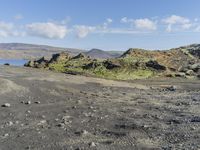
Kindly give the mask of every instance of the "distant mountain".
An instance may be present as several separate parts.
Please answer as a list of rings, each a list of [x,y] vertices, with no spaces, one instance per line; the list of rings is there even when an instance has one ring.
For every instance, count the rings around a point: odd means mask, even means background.
[[[74,53],[78,53],[84,51],[80,49],[66,48],[56,47],[45,45],[28,44],[21,43],[0,43],[0,50],[35,50],[50,51],[65,51]]]
[[[63,51],[64,51],[72,55],[76,55],[82,52],[84,52],[84,50],[80,49],[66,48],[56,47],[44,45],[29,44],[19,43],[0,43],[0,58],[9,59],[36,59],[45,56],[46,58],[50,58],[52,54],[59,53]]]
[[[114,58],[118,57],[123,53],[119,51],[120,52],[114,51],[105,51],[98,49],[93,49],[87,52],[85,52],[86,55],[91,57],[92,58],[99,59],[103,59]]]

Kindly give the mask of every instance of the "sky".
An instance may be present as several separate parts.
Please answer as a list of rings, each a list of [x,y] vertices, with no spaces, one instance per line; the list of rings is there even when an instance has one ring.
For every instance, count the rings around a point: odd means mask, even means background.
[[[97,48],[105,50],[126,50],[130,48],[161,49],[167,49],[195,43],[200,43],[200,0],[0,0],[0,43],[10,43],[12,42],[23,43],[42,44],[62,47],[88,49]]]

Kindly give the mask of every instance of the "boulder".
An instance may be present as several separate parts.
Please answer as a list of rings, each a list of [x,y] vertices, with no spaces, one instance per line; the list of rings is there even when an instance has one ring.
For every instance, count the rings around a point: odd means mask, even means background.
[[[97,68],[97,67],[102,65],[102,64],[96,61],[94,61],[90,63],[85,65],[83,68],[84,69],[93,69]]]
[[[177,87],[175,86],[169,86],[168,88],[167,86],[165,90],[168,91],[176,91]]]
[[[71,58],[69,54],[65,52],[60,52],[62,53],[54,54],[53,53],[51,60],[50,59],[49,63],[57,62],[70,60],[69,59]]]
[[[147,62],[146,61],[146,66],[160,71],[160,70],[165,71],[166,69],[166,67],[162,65],[160,65],[157,61],[151,60]]]
[[[119,62],[110,60],[107,60],[103,62],[103,65],[107,68],[105,69],[109,69],[120,68],[121,66],[121,64]]]
[[[40,68],[44,68],[48,67],[48,60],[47,60],[43,57],[37,60],[31,60],[24,65],[26,67]]]
[[[78,55],[73,57],[72,59],[84,59],[85,57],[85,59],[90,57],[85,55],[86,54],[81,53],[79,54]]]
[[[195,63],[197,64],[189,65],[191,66],[187,67],[195,72],[199,72],[198,71],[200,68],[200,63]]]
[[[186,75],[193,76],[195,75],[194,71],[192,70],[187,70],[186,73]]]
[[[24,64],[25,67],[34,67],[35,65],[35,61],[31,60]]]
[[[177,72],[179,73],[175,73],[175,77],[179,77],[186,78],[186,74],[183,72]]]

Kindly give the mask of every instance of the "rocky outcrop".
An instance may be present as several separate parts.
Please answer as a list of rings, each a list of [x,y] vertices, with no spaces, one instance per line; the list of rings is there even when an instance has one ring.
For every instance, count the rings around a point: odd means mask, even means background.
[[[86,59],[91,57],[84,55],[86,54],[81,53],[79,54],[78,55],[73,57],[72,59]]]
[[[24,66],[39,68],[44,68],[49,67],[49,70],[53,68],[63,72],[71,71],[72,72],[89,72],[92,74],[96,74],[110,76],[110,75],[115,76],[117,72],[121,78],[122,72],[127,73],[127,78],[129,78],[129,75],[139,72],[148,72],[149,74],[162,76],[179,77],[187,78],[200,76],[200,61],[199,57],[200,51],[198,44],[197,46],[184,47],[163,51],[154,50],[156,51],[140,49],[130,49],[124,53],[121,57],[104,60],[98,59],[100,60],[93,59],[89,57],[82,53],[78,54],[77,56],[71,57],[68,53],[64,52],[58,54],[54,54],[50,60],[51,61],[45,60],[44,57],[36,61],[30,61]],[[143,75],[143,73],[140,74]]]
[[[52,55],[52,57],[50,61],[48,62],[50,63],[57,62],[66,61],[70,59],[72,57],[68,54],[70,53],[63,52],[61,53],[60,53]]]
[[[118,61],[114,60],[107,60],[103,62],[103,64],[106,68],[107,69],[111,69],[118,68],[122,67],[120,63]]]
[[[146,61],[146,65],[147,67],[155,69],[159,71],[165,71],[166,69],[166,67],[162,65],[161,65],[156,61],[151,60],[147,62]]]
[[[91,63],[87,64],[84,66],[83,65],[83,69],[94,69],[102,65],[102,63],[101,62],[93,61]]]
[[[27,67],[40,68],[44,68],[48,67],[48,62],[50,61],[47,60],[43,57],[37,60],[32,60],[28,62],[23,66]]]

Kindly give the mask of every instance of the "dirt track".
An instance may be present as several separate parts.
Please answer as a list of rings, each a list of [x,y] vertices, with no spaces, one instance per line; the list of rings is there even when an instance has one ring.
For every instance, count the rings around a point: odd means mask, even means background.
[[[118,150],[149,149],[162,149],[166,150],[177,149],[192,149],[196,150],[200,149],[200,81],[194,80],[172,79],[174,80],[148,80],[129,82],[122,82],[79,76],[74,76],[27,68],[17,68],[0,66],[0,105],[8,103],[12,106],[8,107],[0,107],[0,150],[17,150],[30,149],[38,150],[42,149],[49,150],[65,149],[73,150],[77,149]],[[175,91],[165,90],[171,85],[177,86]]]

